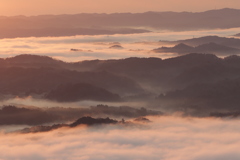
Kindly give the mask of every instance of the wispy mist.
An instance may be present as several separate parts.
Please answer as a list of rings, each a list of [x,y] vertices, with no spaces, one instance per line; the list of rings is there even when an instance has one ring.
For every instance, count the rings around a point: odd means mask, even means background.
[[[101,104],[113,106],[121,106],[140,107],[145,107],[147,104],[148,103],[143,101],[119,102],[104,102],[87,100],[74,102],[59,102],[51,101],[43,99],[39,99],[33,98],[30,96],[29,97],[23,98],[18,97],[0,101],[0,106],[13,105],[15,105],[21,107],[37,107],[42,108],[61,107],[65,108],[70,107],[76,108],[80,107],[84,107],[95,106]]]

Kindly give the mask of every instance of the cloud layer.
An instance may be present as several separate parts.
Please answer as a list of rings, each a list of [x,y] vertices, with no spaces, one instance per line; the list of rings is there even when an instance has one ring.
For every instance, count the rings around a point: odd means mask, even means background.
[[[65,159],[72,160],[79,159],[88,160],[99,159],[97,160],[108,159],[119,160],[123,159],[142,160],[148,159],[155,160],[163,159],[161,160],[220,160],[227,159],[236,160],[240,158],[240,154],[238,149],[240,144],[239,137],[240,130],[238,126],[240,120],[228,120],[205,118],[193,118],[169,117],[148,117],[154,122],[147,124],[138,124],[125,126],[121,125],[110,125],[99,127],[81,127],[74,129],[62,129],[46,133],[28,134],[7,134],[1,133],[0,138],[1,142],[0,147],[0,159],[9,160],[25,159],[28,160],[34,159],[41,160],[45,159],[52,160],[56,159],[61,160]]]
[[[195,37],[199,37],[209,35],[228,36],[233,35],[239,32],[238,27],[233,29],[219,30],[196,31],[176,32],[163,31],[159,32],[158,31],[151,33],[135,34],[119,35],[121,34],[111,35],[85,36],[58,37],[45,37],[37,38],[33,37],[27,38],[3,39],[0,40],[1,45],[0,50],[0,57],[6,57],[13,56],[21,54],[34,54],[51,56],[62,60],[71,62],[75,61],[97,59],[116,59],[130,57],[155,57],[168,58],[176,55],[177,54],[165,53],[157,54],[149,51],[162,46],[166,44],[163,44],[157,41],[162,40],[177,40]],[[109,48],[115,43],[113,42],[119,42],[124,49],[113,49]],[[71,49],[76,49],[80,51],[71,51]]]

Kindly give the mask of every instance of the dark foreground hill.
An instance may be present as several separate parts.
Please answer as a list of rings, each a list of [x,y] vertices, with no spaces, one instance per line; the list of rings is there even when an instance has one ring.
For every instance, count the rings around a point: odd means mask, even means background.
[[[193,73],[197,76],[210,81],[210,79],[216,79],[216,80],[225,78],[227,76],[217,76],[214,74],[203,75],[206,77],[202,77],[202,74],[210,71],[213,69],[222,74],[228,72],[228,79],[236,78],[240,67],[238,56],[232,57],[228,57],[224,59],[218,57],[210,54],[189,54],[182,56],[164,60],[157,58],[131,58],[115,60],[99,60],[85,61],[74,63],[67,63],[46,57],[27,55],[23,55],[7,59],[1,59],[0,72],[2,76],[0,80],[0,92],[3,94],[24,95],[41,94],[45,94],[56,88],[60,85],[68,84],[87,83],[107,90],[113,93],[117,93],[121,96],[139,94],[144,93],[143,87],[147,91],[159,92],[159,91],[175,89],[177,87],[182,87],[195,82],[192,77]],[[180,79],[186,79],[183,85],[177,83],[180,77]],[[201,78],[196,80],[197,83]]]
[[[112,93],[102,88],[98,87],[85,83],[78,83],[76,84],[69,84],[61,85],[49,92],[45,97],[46,99],[53,100],[61,102],[71,102],[85,100],[105,101],[111,102],[112,101],[120,101],[121,99],[119,95],[115,94]]]
[[[224,80],[220,82],[212,83],[201,83],[192,85],[187,87],[183,89],[168,92],[164,95],[159,95],[158,100],[163,104],[168,104],[168,109],[177,110],[181,110],[188,114],[195,115],[207,115],[212,112],[227,112],[232,111],[230,112],[235,112],[240,110],[239,106],[240,102],[239,96],[240,92],[240,78],[233,80]]]
[[[137,93],[142,91],[141,87],[134,81],[126,77],[110,73],[105,71],[95,72],[79,72],[71,70],[60,68],[56,69],[52,68],[29,68],[29,64],[26,68],[18,67],[0,67],[0,74],[2,75],[0,81],[0,87],[1,91],[0,92],[2,96],[7,95],[19,96],[22,97],[30,95],[40,95],[45,94],[54,90],[60,85],[70,83],[74,84],[81,83],[86,83],[105,89],[106,93],[108,89],[110,92],[117,93],[123,95],[133,93]]]

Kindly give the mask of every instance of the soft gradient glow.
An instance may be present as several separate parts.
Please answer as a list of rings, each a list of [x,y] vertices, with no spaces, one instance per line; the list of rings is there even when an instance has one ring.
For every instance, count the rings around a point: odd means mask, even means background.
[[[16,15],[28,15],[51,14],[61,14],[88,13],[104,13],[127,12],[135,12],[158,11],[188,11],[193,12],[209,10],[214,9],[227,8],[225,7],[232,8],[240,8],[240,0],[211,0],[213,1],[205,0],[200,1],[198,0],[167,0],[169,1],[163,0],[140,0],[142,1],[136,0],[95,0],[91,1],[87,0],[73,0],[69,1],[65,0],[21,0],[0,0],[0,15],[5,15],[9,16]]]

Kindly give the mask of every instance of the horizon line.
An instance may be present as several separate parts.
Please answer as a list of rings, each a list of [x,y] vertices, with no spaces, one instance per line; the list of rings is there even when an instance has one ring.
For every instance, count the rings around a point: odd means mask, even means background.
[[[77,13],[71,13],[55,14],[51,14],[45,13],[47,14],[30,15],[23,15],[23,14],[7,16],[5,15],[0,15],[0,19],[2,16],[2,18],[4,17],[8,18],[13,17],[26,17],[26,18],[30,17],[47,16],[57,16],[70,15],[74,15],[89,14],[87,15],[92,14],[97,14],[101,15],[102,14],[106,15],[121,14],[136,14],[153,13],[203,13],[211,11],[229,10],[240,10],[240,9],[235,8],[231,8],[225,7],[227,8],[213,9],[201,11],[195,11],[197,12],[191,11],[153,11],[137,12],[113,12],[109,13],[101,12],[95,12],[89,13],[85,12]]]

